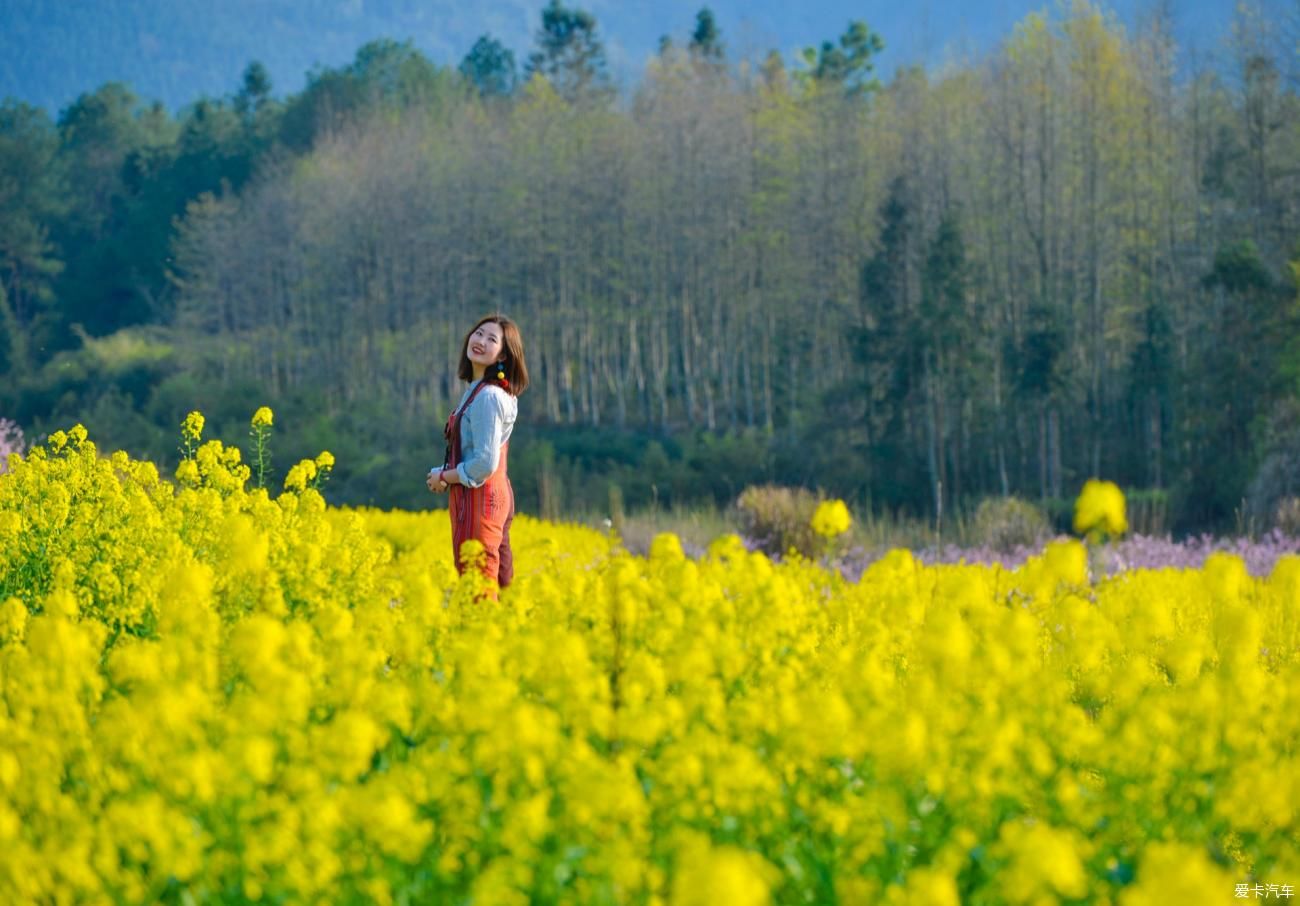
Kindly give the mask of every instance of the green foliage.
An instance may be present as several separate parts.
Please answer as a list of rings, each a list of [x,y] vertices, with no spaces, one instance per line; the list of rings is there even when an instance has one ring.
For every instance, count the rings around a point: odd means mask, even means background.
[[[21,327],[37,345],[47,340],[54,330],[54,280],[64,266],[50,237],[50,224],[67,215],[70,194],[64,181],[65,167],[58,153],[59,137],[45,112],[7,100],[0,104],[0,294],[0,355],[7,359],[0,369],[25,367],[26,338],[16,337],[15,330]]]
[[[12,374],[24,373],[27,367],[26,333],[7,301],[7,295],[4,285],[0,282],[0,377]]]
[[[309,73],[307,88],[286,102],[278,136],[287,147],[297,152],[309,151],[319,137],[380,111],[398,111],[418,107],[434,109],[455,94],[455,75],[434,64],[410,43],[383,39],[370,42],[359,48],[352,63],[342,68],[318,68]]]
[[[1300,240],[1297,240],[1286,266],[1289,287],[1285,291],[1287,301],[1284,305],[1285,318],[1288,328],[1285,333],[1279,369],[1284,392],[1300,397]]]
[[[609,502],[607,487],[617,485],[624,505],[630,509],[670,507],[707,501],[716,506],[730,503],[747,484],[769,479],[777,462],[766,436],[758,431],[713,432],[699,431],[672,437],[625,429],[571,426],[526,425],[519,430],[519,439],[511,443],[510,474],[520,505],[537,513],[606,512]]]
[[[1267,290],[1274,284],[1260,256],[1258,249],[1252,240],[1244,239],[1226,244],[1216,252],[1213,267],[1204,280],[1206,287],[1221,287],[1230,293],[1245,294]]]
[[[1066,389],[1063,356],[1066,350],[1066,334],[1059,315],[1054,309],[1039,304],[1028,312],[1029,329],[1024,335],[1021,345],[1010,352],[1009,359],[1017,364],[1016,388],[1021,397],[1028,401],[1040,401],[1060,396]]]
[[[272,85],[270,75],[265,66],[256,60],[248,65],[243,73],[241,87],[234,99],[234,110],[246,120],[256,118],[271,101]]]
[[[1261,462],[1246,491],[1246,500],[1251,518],[1258,524],[1268,523],[1287,501],[1300,496],[1300,399],[1292,398],[1281,402],[1271,413],[1258,445]]]
[[[819,84],[835,86],[850,96],[880,89],[880,83],[873,75],[875,63],[874,59],[884,48],[883,39],[863,22],[854,20],[850,22],[845,32],[838,40],[838,44],[828,41],[823,42],[819,48],[804,48],[801,58],[810,69],[812,78]]]
[[[459,66],[458,70],[482,97],[507,97],[514,93],[517,80],[516,65],[513,52],[486,33],[479,38]]]
[[[721,64],[725,56],[725,48],[721,40],[721,33],[713,13],[707,6],[699,10],[696,17],[696,24],[692,34],[688,49],[694,58],[707,64]]]
[[[1268,454],[1265,437],[1271,407],[1283,401],[1285,348],[1297,325],[1288,294],[1270,274],[1253,240],[1227,242],[1216,251],[1213,265],[1202,281],[1212,298],[1210,330],[1196,339],[1186,405],[1190,447],[1185,516],[1194,522],[1227,524],[1241,510],[1243,499],[1259,495],[1248,487],[1252,474]],[[1267,519],[1271,506],[1250,505],[1255,517]]]
[[[547,78],[561,96],[570,101],[605,97],[611,89],[604,46],[597,32],[597,21],[593,15],[581,9],[565,7],[559,0],[553,0],[543,9],[541,26],[536,33],[537,49],[530,54],[525,69],[527,78],[539,74]]]
[[[942,355],[956,353],[973,340],[975,329],[968,300],[970,279],[968,274],[969,268],[957,211],[946,211],[929,245],[922,273],[921,329],[927,341]]]
[[[1136,534],[1159,537],[1168,533],[1170,522],[1170,512],[1173,497],[1168,490],[1156,488],[1141,489],[1130,489],[1125,492],[1128,519],[1131,531]]]

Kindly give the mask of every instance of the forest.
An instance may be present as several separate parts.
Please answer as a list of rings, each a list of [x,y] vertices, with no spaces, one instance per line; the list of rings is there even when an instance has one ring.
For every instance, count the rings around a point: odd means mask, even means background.
[[[554,0],[540,13],[534,45],[519,54],[485,34],[454,68],[436,65],[407,42],[368,42],[345,67],[314,69],[301,93],[278,97],[264,67],[252,61],[228,97],[199,99],[175,115],[117,82],[98,86],[56,114],[9,99],[0,105],[0,412],[32,441],[81,421],[101,444],[175,466],[180,421],[201,408],[215,436],[242,443],[256,407],[274,408],[276,463],[329,448],[339,463],[326,493],[334,502],[429,509],[423,474],[442,459],[441,425],[461,389],[454,372],[459,342],[478,315],[501,310],[521,324],[534,384],[522,398],[510,466],[521,509],[552,518],[611,505],[726,504],[752,483],[804,486],[845,498],[861,511],[937,520],[991,497],[1015,495],[1062,513],[1087,477],[1116,481],[1136,500],[1153,501],[1176,534],[1269,526],[1278,505],[1300,491],[1300,17],[1278,22],[1241,9],[1221,54],[1183,59],[1159,13],[1129,31],[1103,6],[1075,0],[1027,17],[991,52],[932,68],[901,68],[884,80],[874,66],[887,38],[858,21],[791,61],[774,50],[759,67],[728,58],[725,25],[703,8],[688,35],[668,40],[636,86],[614,90],[596,18]]]

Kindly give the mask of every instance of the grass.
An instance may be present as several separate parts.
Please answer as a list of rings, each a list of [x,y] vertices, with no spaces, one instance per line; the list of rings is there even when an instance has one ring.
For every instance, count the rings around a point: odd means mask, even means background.
[[[670,532],[678,536],[687,552],[696,555],[703,552],[714,539],[728,533],[743,534],[739,516],[733,507],[719,507],[710,503],[646,508],[617,517],[603,511],[568,514],[563,520],[618,534],[627,551],[644,556],[656,534]],[[939,539],[932,525],[924,520],[901,518],[888,514],[861,514],[853,512],[854,520],[843,542],[847,549],[882,550],[901,547],[917,550],[934,545]],[[970,532],[968,521],[962,520],[946,528],[942,541],[965,543]]]
[[[665,532],[676,534],[688,553],[697,554],[703,551],[713,539],[725,534],[740,533],[740,524],[734,511],[708,504],[691,506],[674,505],[670,508],[652,507],[613,516],[605,512],[574,514],[566,520],[592,527],[603,531],[608,530],[616,532],[629,552],[640,555],[647,554],[651,542],[656,535]]]

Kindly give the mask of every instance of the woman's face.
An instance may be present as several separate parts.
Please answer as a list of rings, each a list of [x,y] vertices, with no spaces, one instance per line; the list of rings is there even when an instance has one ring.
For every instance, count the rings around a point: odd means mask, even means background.
[[[499,324],[492,322],[487,322],[478,326],[470,335],[466,350],[467,356],[471,362],[487,367],[492,365],[504,359],[503,339],[503,331]]]

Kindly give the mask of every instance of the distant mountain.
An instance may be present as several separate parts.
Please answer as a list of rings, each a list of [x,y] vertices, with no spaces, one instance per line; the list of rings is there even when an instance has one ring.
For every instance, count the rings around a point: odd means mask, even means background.
[[[512,50],[521,64],[531,48],[545,0],[497,0],[488,4],[443,0],[0,0],[0,97],[12,96],[55,113],[81,93],[113,80],[126,82],[143,98],[160,100],[174,110],[202,96],[221,96],[234,92],[246,63],[259,59],[270,71],[277,96],[300,90],[312,66],[336,66],[350,61],[359,45],[376,38],[408,39],[439,64],[456,66],[479,36],[488,32]],[[634,83],[664,34],[686,41],[701,5],[712,8],[731,59],[758,58],[775,48],[792,61],[799,48],[838,38],[850,20],[863,19],[884,38],[887,49],[880,62],[886,73],[899,64],[921,61],[934,65],[950,53],[978,53],[997,43],[1024,16],[1052,3],[1014,0],[973,3],[960,0],[916,0],[908,4],[830,0],[795,8],[783,0],[578,0],[567,4],[596,15],[615,74],[623,83]],[[1180,45],[1217,50],[1229,29],[1235,0],[1118,0],[1109,5],[1124,24],[1134,26],[1158,6],[1170,10]]]

